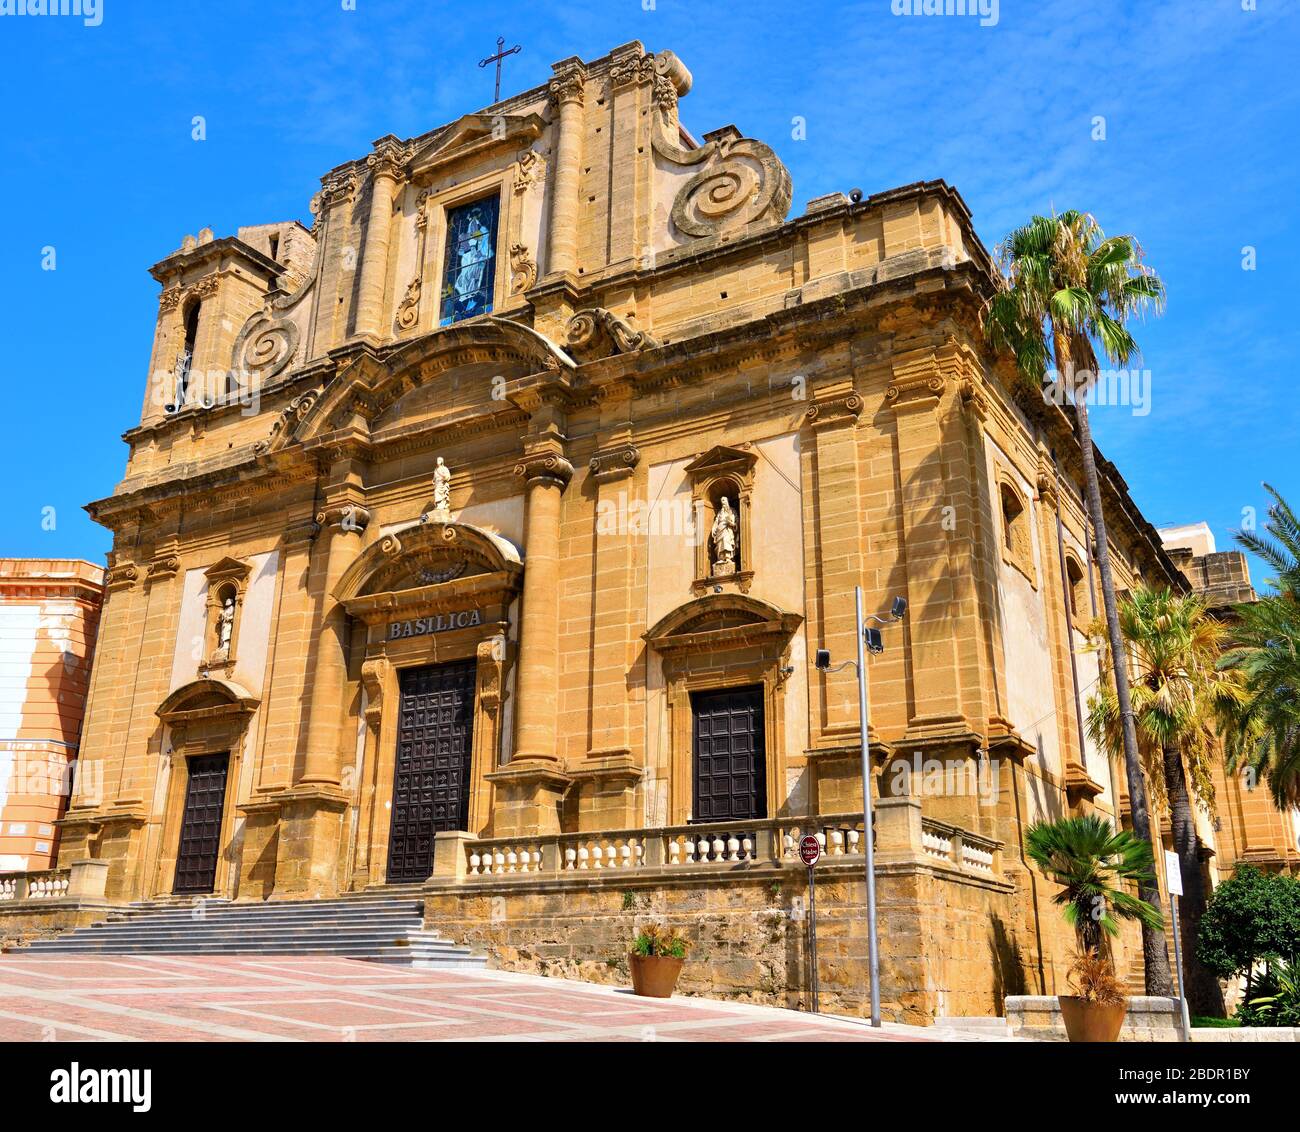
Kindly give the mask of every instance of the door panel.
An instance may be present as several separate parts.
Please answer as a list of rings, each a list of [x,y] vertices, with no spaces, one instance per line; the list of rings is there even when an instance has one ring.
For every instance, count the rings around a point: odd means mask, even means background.
[[[693,820],[717,822],[764,817],[767,811],[763,697],[762,686],[692,694],[693,722]]]
[[[178,849],[174,887],[174,893],[209,893],[213,891],[216,869],[221,848],[221,832],[229,759],[228,753],[193,757],[188,760],[188,780]]]
[[[467,829],[468,821],[473,712],[476,662],[468,661],[404,671],[400,672],[400,702],[387,877],[390,883],[426,880],[432,871],[435,832]]]

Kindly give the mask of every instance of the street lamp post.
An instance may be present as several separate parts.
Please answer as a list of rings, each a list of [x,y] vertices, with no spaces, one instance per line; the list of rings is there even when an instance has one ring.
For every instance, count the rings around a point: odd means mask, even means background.
[[[866,653],[883,653],[883,640],[878,629],[868,628],[865,621],[870,620],[882,625],[894,623],[902,619],[907,609],[906,599],[897,596],[893,601],[890,614],[886,617],[874,616],[864,617],[861,586],[855,586],[857,658],[831,669],[829,650],[817,650],[816,665],[822,672],[839,671],[848,664],[854,664],[857,672],[859,697],[860,748],[864,817],[865,873],[867,904],[871,1026],[881,1027],[879,983],[879,953],[874,852],[874,810],[871,793],[871,775],[869,741],[869,707]]]

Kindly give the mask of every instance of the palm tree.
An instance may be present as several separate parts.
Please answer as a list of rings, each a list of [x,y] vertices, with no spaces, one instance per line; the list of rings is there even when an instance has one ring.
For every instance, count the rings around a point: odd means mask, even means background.
[[[1131,316],[1162,307],[1165,289],[1157,274],[1143,264],[1141,250],[1132,236],[1105,237],[1092,215],[1069,211],[1052,217],[1034,216],[1029,223],[1013,231],[997,250],[1003,273],[1002,285],[985,308],[985,331],[993,346],[1013,352],[1019,376],[1037,391],[1047,382],[1049,361],[1053,361],[1060,381],[1073,400],[1110,646],[1115,657],[1124,655],[1100,489],[1085,397],[1095,371],[1094,339],[1111,361],[1122,366],[1138,355],[1137,343],[1125,325]],[[1126,667],[1116,663],[1112,668],[1122,728],[1122,742],[1133,830],[1137,837],[1150,843],[1150,822]],[[1142,922],[1146,993],[1168,997],[1173,992],[1168,953],[1163,935]],[[1159,913],[1161,896],[1153,875],[1140,890],[1140,897]]]
[[[1196,958],[1200,923],[1206,904],[1192,796],[1208,811],[1213,811],[1214,789],[1211,774],[1216,751],[1213,723],[1226,711],[1231,711],[1240,700],[1240,677],[1217,668],[1228,630],[1208,613],[1202,601],[1193,595],[1176,595],[1168,589],[1141,586],[1119,603],[1121,630],[1135,669],[1131,696],[1141,750],[1151,769],[1150,782],[1161,784],[1183,881],[1180,922],[1189,1002],[1194,1013],[1210,1016],[1223,1014],[1222,994],[1215,976]],[[1103,685],[1090,702],[1089,730],[1094,741],[1118,754],[1122,741],[1117,698],[1112,688]]]
[[[1238,620],[1232,631],[1232,648],[1223,656],[1222,667],[1239,674],[1245,685],[1245,699],[1223,719],[1229,770],[1235,773],[1246,767],[1267,782],[1275,804],[1283,811],[1300,804],[1300,522],[1277,490],[1265,484],[1275,503],[1269,508],[1265,537],[1253,532],[1239,532],[1236,541],[1262,558],[1277,573],[1269,582],[1276,590],[1254,602],[1236,606]]]
[[[1026,852],[1045,874],[1063,887],[1053,901],[1061,906],[1066,920],[1077,932],[1080,954],[1101,953],[1107,936],[1119,934],[1118,919],[1134,919],[1160,933],[1163,923],[1158,910],[1126,889],[1125,885],[1135,882],[1140,886],[1153,879],[1151,844],[1126,830],[1115,831],[1107,820],[1095,814],[1035,823],[1025,833]]]

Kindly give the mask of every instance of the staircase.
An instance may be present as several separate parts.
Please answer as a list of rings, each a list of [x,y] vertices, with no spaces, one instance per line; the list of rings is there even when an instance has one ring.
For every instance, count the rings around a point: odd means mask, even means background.
[[[34,941],[22,950],[24,954],[184,955],[331,956],[402,964],[424,969],[482,969],[487,958],[423,929],[423,902],[389,895],[362,894],[338,899],[242,903],[205,899],[201,904],[143,903],[130,905],[103,921],[51,938]]]

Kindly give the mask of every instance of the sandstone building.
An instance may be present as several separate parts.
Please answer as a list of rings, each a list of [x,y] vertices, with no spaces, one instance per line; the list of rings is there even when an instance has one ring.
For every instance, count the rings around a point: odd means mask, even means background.
[[[1014,393],[1013,374],[984,347],[978,319],[994,270],[959,193],[942,181],[816,199],[792,217],[792,181],[775,151],[730,125],[693,136],[678,113],[692,77],[677,56],[629,43],[594,61],[562,60],[548,83],[410,140],[389,136],[323,176],[310,229],[292,221],[191,238],[151,269],[162,287],[148,385],[122,483],[89,510],[114,536],[82,758],[102,768],[63,818],[60,862],[105,861],[110,902],[213,895],[247,902],[400,887],[424,893],[428,923],[512,966],[615,978],[635,918],[661,914],[685,927],[697,945],[682,986],[784,1002],[807,1001],[798,834],[822,834],[821,983],[827,1002],[861,1010],[866,994],[857,697],[854,670],[817,671],[814,650],[854,656],[854,585],[874,612],[903,595],[911,608],[870,663],[886,1013],[899,1019],[994,1012],[1002,993],[1055,990],[1070,946],[1047,886],[1024,863],[1021,831],[1038,817],[1091,809],[1123,816],[1123,781],[1082,737],[1081,714],[1096,662],[1079,651],[1097,604],[1072,424],[1058,407]],[[1114,469],[1105,465],[1105,496],[1121,585],[1142,577],[1186,584]]]
[[[0,873],[47,870],[54,862],[57,850],[56,821],[63,816],[72,783],[72,769],[77,755],[102,595],[102,568],[82,560],[0,559]]]

